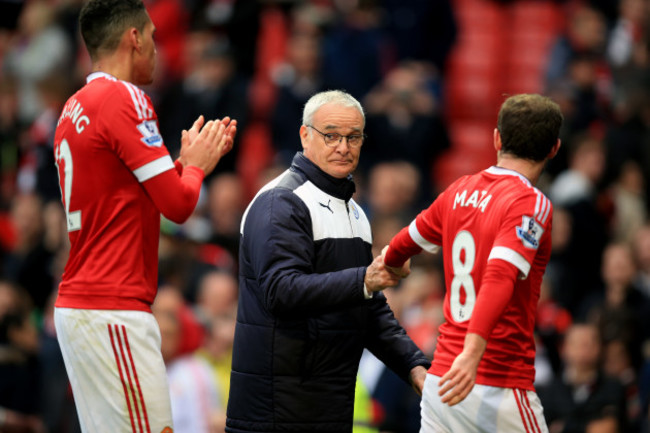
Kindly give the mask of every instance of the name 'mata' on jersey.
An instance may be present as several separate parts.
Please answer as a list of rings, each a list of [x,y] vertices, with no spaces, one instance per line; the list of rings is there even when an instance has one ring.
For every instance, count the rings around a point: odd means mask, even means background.
[[[175,167],[158,131],[157,117],[150,100],[142,90],[132,84],[117,79],[105,73],[92,73],[87,80],[87,84],[66,102],[55,131],[54,150],[71,246],[69,258],[64,270],[56,303],[56,307],[106,309],[124,309],[149,311],[156,293],[158,264],[158,242],[160,227],[160,213],[140,183]]]
[[[500,259],[510,263],[520,271],[512,297],[489,337],[487,348],[478,367],[476,383],[492,386],[533,390],[535,346],[533,333],[541,282],[551,251],[551,238],[552,205],[549,200],[523,176],[514,171],[497,167],[492,167],[479,173],[459,179],[444,191],[429,208],[420,213],[409,227],[408,233],[414,242],[427,251],[435,253],[442,244],[444,268],[447,289],[444,302],[444,314],[446,321],[441,327],[430,373],[441,377],[448,371],[457,355],[462,352],[465,337],[487,263],[492,259]]]

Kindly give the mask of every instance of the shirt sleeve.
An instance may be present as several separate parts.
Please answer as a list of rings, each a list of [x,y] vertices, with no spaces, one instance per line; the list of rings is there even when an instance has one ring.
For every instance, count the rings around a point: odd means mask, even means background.
[[[468,329],[468,333],[475,333],[488,340],[491,333],[508,304],[512,296],[518,272],[517,268],[506,262],[501,260],[493,260],[489,261],[483,276],[479,293],[473,310]]]
[[[441,209],[443,201],[441,196],[432,203],[430,207],[423,211],[406,227],[401,230],[391,241],[385,256],[385,264],[392,267],[399,267],[412,256],[419,253],[423,250],[432,253],[436,253],[440,248],[442,241],[442,232]]]
[[[195,209],[199,196],[203,179],[204,179],[204,172],[200,168],[189,166],[183,170],[182,176],[179,176],[176,170],[169,170],[144,182],[143,185],[159,211],[167,218],[172,221],[179,224],[185,222]]]
[[[141,89],[127,82],[119,81],[116,84],[116,91],[111,94],[105,104],[105,113],[107,113],[103,119],[103,128],[106,132],[105,136],[112,149],[141,183],[146,181],[168,170],[175,168],[174,164],[159,132],[157,116],[148,97]]]
[[[552,204],[544,194],[535,189],[528,194],[523,195],[512,203],[504,214],[503,221],[487,260],[500,259],[510,263],[518,268],[523,278],[527,277],[533,262],[542,244],[549,241],[552,218]]]

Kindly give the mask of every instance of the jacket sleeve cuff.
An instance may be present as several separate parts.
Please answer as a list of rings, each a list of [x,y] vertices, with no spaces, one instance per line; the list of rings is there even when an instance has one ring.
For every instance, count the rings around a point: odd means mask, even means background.
[[[363,287],[364,297],[366,299],[372,299],[373,297],[373,293],[368,291],[366,284],[364,283]]]

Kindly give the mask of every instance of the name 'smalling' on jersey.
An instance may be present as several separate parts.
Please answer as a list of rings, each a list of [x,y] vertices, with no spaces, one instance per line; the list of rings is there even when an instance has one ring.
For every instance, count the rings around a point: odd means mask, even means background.
[[[80,134],[90,122],[90,120],[87,115],[82,115],[83,109],[81,105],[76,99],[72,98],[65,105],[57,124],[57,126],[66,118],[70,118],[78,134]]]

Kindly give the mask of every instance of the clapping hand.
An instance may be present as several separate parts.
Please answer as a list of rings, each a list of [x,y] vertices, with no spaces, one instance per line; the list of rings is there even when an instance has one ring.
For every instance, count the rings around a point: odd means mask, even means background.
[[[237,129],[237,121],[226,116],[221,120],[208,121],[206,124],[204,117],[200,115],[189,130],[183,130],[181,136],[181,147],[179,161],[183,166],[192,165],[201,168],[206,175],[212,171],[221,158],[232,149]]]

